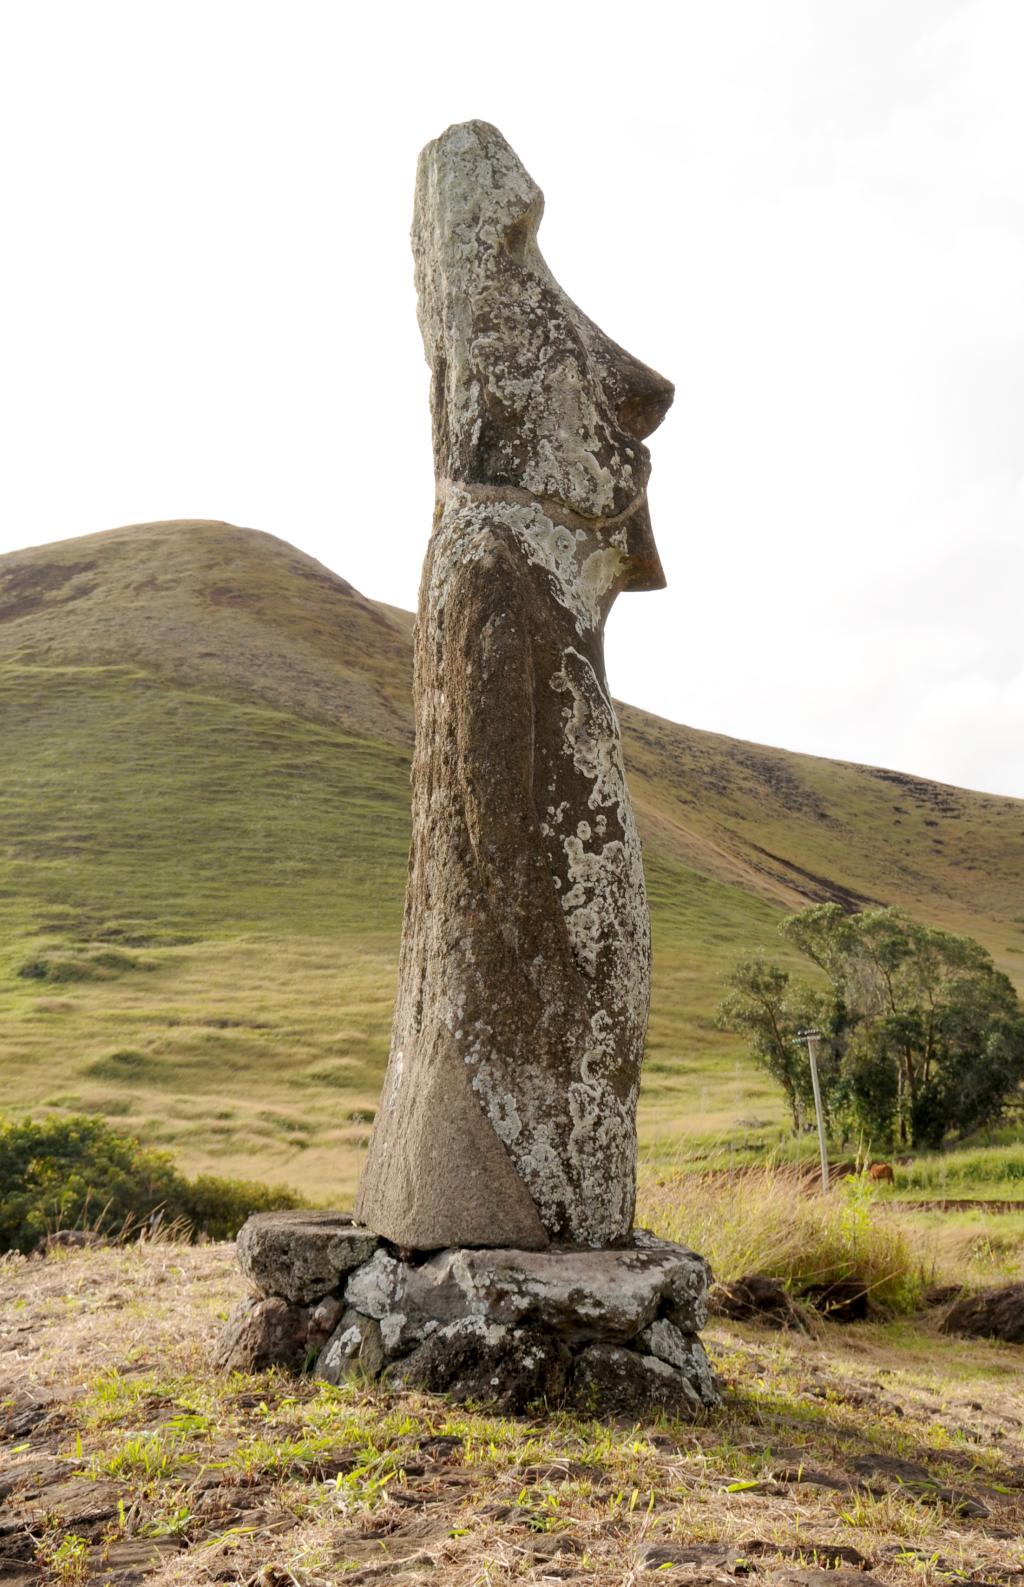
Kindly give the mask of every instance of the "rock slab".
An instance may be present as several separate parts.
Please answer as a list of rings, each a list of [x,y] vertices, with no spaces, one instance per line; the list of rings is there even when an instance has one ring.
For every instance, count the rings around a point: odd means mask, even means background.
[[[260,1371],[271,1366],[283,1366],[298,1369],[304,1365],[308,1350],[309,1326],[309,1310],[294,1305],[284,1298],[274,1296],[262,1298],[249,1297],[240,1302],[231,1313],[219,1337],[214,1354],[214,1365],[220,1368],[234,1368],[250,1371]]]
[[[533,1252],[519,1250],[459,1249],[440,1252],[417,1265],[400,1262],[383,1247],[349,1278],[345,1293],[348,1304],[377,1319],[402,1319],[400,1326],[388,1321],[395,1345],[421,1337],[433,1325],[472,1316],[496,1323],[542,1325],[572,1340],[624,1343],[633,1338],[664,1309],[670,1309],[677,1327],[693,1335],[707,1322],[708,1267],[704,1259],[676,1245],[648,1239],[641,1248],[598,1251]]]
[[[368,1260],[380,1244],[378,1237],[342,1213],[303,1211],[270,1212],[251,1215],[239,1233],[235,1249],[241,1269],[261,1296],[278,1296],[299,1305],[308,1304],[334,1291],[343,1275]]]

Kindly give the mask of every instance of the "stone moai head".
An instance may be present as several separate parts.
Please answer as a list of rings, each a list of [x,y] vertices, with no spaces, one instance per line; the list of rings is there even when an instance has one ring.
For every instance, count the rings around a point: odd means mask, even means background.
[[[621,349],[575,306],[553,277],[536,244],[544,196],[497,128],[474,120],[451,127],[424,149],[419,159],[412,235],[419,321],[432,380],[430,393],[437,481],[465,483],[505,493],[522,492],[585,522],[595,533],[611,535],[624,554],[619,589],[661,589],[665,581],[651,529],[646,497],[651,457],[641,441],[659,425],[674,398],[673,384]]]

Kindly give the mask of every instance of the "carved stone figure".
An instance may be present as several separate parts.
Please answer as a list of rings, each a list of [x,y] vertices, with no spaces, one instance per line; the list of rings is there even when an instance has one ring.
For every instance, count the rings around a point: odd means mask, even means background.
[[[413,836],[391,1057],[354,1219],[341,1212],[255,1214],[238,1235],[238,1259],[252,1291],[230,1314],[214,1354],[221,1368],[309,1367],[329,1383],[370,1378],[517,1413],[559,1406],[589,1415],[701,1417],[720,1403],[719,1387],[698,1335],[707,1320],[710,1271],[701,1256],[634,1228],[636,1105],[649,996],[649,924],[642,865],[603,661],[603,625],[616,594],[663,584],[646,506],[649,457],[641,442],[670,406],[672,386],[610,342],[560,291],[536,247],[543,197],[496,129],[477,121],[448,129],[420,155],[413,236],[421,325],[431,376],[438,505],[421,585],[415,661],[416,748],[413,772]]]
[[[535,241],[544,197],[498,130],[476,120],[450,128],[419,157],[413,236],[420,323],[429,367],[438,501],[420,591],[415,667],[416,747],[413,771],[413,832],[392,1051],[355,1213],[361,1223],[402,1248],[612,1246],[631,1243],[635,1192],[636,1104],[649,1001],[649,920],[641,858],[603,659],[604,621],[617,594],[664,585],[647,509],[649,455],[642,443],[672,402],[672,384],[620,349],[574,306],[551,276]]]

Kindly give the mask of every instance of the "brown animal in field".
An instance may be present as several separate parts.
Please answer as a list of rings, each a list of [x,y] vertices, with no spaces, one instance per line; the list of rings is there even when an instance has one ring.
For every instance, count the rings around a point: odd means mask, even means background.
[[[868,1170],[868,1176],[872,1181],[894,1183],[893,1168],[887,1163],[879,1161],[870,1163]]]

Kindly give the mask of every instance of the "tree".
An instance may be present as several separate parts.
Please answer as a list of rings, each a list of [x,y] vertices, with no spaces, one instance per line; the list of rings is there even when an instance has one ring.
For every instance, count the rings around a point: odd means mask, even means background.
[[[962,1137],[998,1119],[1024,1077],[1024,1012],[1011,985],[978,942],[913,922],[892,908],[846,915],[838,905],[818,905],[784,919],[781,934],[813,964],[826,985],[816,987],[793,980],[786,971],[763,961],[745,961],[732,972],[721,1020],[751,1036],[751,1052],[784,1086],[797,1129],[809,1088],[805,1063],[795,1061],[797,1030],[812,1025],[822,1032],[819,1068],[828,1123],[845,1136],[854,1127],[868,1134],[881,1150],[894,1142],[938,1146],[952,1130]],[[767,992],[781,987],[773,1002],[773,1024],[767,1023]],[[791,1057],[784,1066],[780,1054],[787,1044]]]
[[[795,1134],[802,1128],[803,1113],[797,1056],[794,1044],[794,1014],[789,1001],[790,973],[758,957],[738,961],[726,982],[730,988],[719,1010],[719,1023],[747,1033],[754,1057],[783,1088],[790,1108]]]

